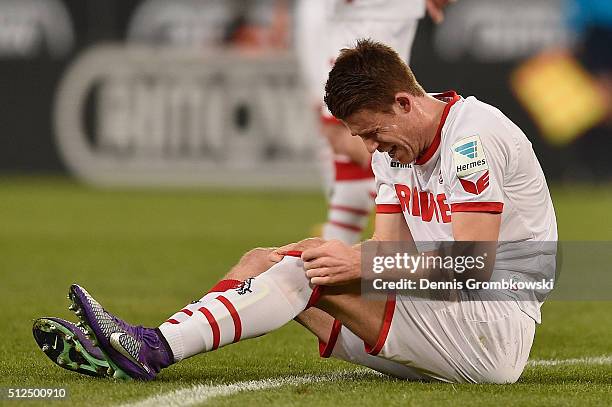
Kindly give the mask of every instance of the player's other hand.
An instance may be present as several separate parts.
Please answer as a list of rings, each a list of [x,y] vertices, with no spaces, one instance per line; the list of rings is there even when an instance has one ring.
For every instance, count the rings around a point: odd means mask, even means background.
[[[270,253],[269,259],[275,263],[281,261],[287,252],[294,251],[302,251],[319,246],[327,242],[323,239],[319,238],[309,238],[295,243],[291,243],[281,247],[277,248]]]
[[[341,285],[350,283],[360,279],[361,271],[361,252],[338,240],[331,240],[317,247],[303,251],[302,258],[307,276],[313,285]]]
[[[426,5],[427,11],[431,19],[437,24],[441,23],[444,19],[444,9],[448,4],[457,1],[455,0],[427,0]]]

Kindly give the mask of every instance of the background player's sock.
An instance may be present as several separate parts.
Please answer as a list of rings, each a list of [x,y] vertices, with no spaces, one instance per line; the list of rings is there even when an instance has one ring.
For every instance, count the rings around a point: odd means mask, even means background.
[[[213,350],[233,342],[262,335],[278,328],[290,321],[306,308],[313,291],[305,274],[302,261],[299,257],[286,256],[283,260],[273,266],[265,272],[255,277],[245,280],[239,287],[216,294],[214,298],[199,306],[192,315],[179,324],[165,322],[159,328],[170,347],[174,356],[175,362],[202,352]]]
[[[354,244],[361,240],[362,232],[366,226],[372,209],[374,205],[375,187],[375,181],[371,168],[365,168],[353,162],[335,161],[336,175],[328,212],[328,220],[323,229],[322,237],[327,240],[338,239],[349,244]]]

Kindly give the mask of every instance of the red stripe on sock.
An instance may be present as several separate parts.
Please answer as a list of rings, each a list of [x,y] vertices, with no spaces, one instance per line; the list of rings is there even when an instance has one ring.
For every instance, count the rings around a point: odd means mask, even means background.
[[[213,339],[213,345],[211,350],[215,350],[218,348],[220,341],[220,330],[217,321],[208,309],[204,307],[199,308],[199,310],[207,319],[212,331]]]
[[[193,314],[193,312],[187,309],[183,309],[179,311],[182,312],[189,316],[192,316]]]
[[[293,251],[289,251],[285,253],[285,256],[300,257],[301,257],[302,253],[302,251],[294,250]]]
[[[360,180],[374,178],[374,175],[372,171],[371,166],[365,167],[365,168],[354,162],[334,161],[335,169],[335,181],[345,181]]]
[[[340,222],[332,220],[331,219],[328,223],[335,226],[349,230],[356,232],[361,232],[364,228],[357,226]]]
[[[239,316],[237,311],[231,302],[226,298],[222,296],[219,296],[215,298],[220,301],[227,308],[234,323],[235,333],[233,343],[237,342],[241,339],[242,327],[241,320]]]
[[[369,215],[370,211],[358,208],[351,207],[339,205],[331,205],[330,208],[331,210],[335,210],[347,212],[352,213],[358,215],[366,216]]]
[[[166,322],[173,324],[179,324],[179,321],[178,321],[174,319],[168,319]]]
[[[229,279],[225,279],[227,280],[222,280],[218,282],[215,286],[210,289],[208,293],[215,292],[223,292],[232,289],[237,288],[241,283],[241,281],[237,280]]]

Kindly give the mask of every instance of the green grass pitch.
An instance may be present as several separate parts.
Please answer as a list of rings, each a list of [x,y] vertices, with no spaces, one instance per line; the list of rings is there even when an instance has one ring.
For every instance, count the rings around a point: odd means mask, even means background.
[[[320,193],[120,190],[93,190],[60,178],[10,178],[0,181],[0,387],[67,387],[70,399],[53,404],[90,405],[118,405],[202,383],[214,385],[288,376],[322,375],[359,368],[340,361],[319,359],[315,339],[294,322],[269,335],[230,346],[216,352],[195,357],[167,370],[154,382],[122,382],[83,377],[56,367],[37,348],[31,334],[31,318],[51,315],[74,319],[67,309],[66,293],[70,283],[77,282],[90,290],[108,309],[131,322],[156,325],[189,301],[200,297],[247,249],[257,246],[274,246],[305,237],[313,224],[323,220],[326,205]],[[552,366],[529,366],[516,385],[452,385],[437,383],[409,383],[367,374],[345,375],[343,379],[282,386],[267,390],[247,391],[210,400],[214,405],[399,405],[605,405],[612,401],[612,367],[609,362],[598,364],[571,364]],[[612,355],[612,302],[550,302],[543,307],[543,324],[538,329],[530,358],[551,360],[607,356]],[[566,187],[552,189],[562,239],[612,240],[612,193],[609,188]],[[39,405],[43,403],[4,401],[8,405]]]

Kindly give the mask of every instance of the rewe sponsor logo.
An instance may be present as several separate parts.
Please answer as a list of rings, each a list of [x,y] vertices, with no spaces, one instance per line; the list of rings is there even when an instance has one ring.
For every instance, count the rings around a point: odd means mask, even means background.
[[[431,222],[434,220],[439,223],[447,223],[451,222],[451,214],[450,207],[446,201],[446,197],[444,193],[435,195],[432,192],[420,191],[415,187],[412,188],[408,186],[400,184],[395,184],[394,186],[402,211],[415,217],[419,217],[425,222]]]

